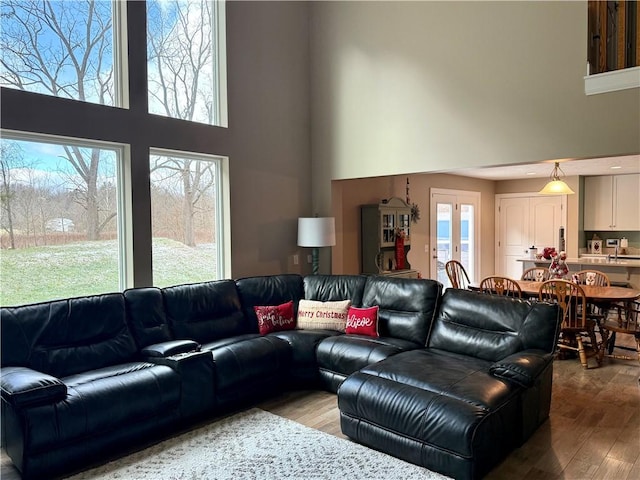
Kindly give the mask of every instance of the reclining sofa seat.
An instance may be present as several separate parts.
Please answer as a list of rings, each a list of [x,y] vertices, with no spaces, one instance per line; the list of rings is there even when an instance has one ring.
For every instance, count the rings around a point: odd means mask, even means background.
[[[292,367],[290,371],[290,383],[292,387],[303,388],[323,388],[322,378],[318,369],[317,354],[317,346],[326,338],[342,336],[340,331],[321,329],[297,329],[270,333],[269,336],[275,336],[288,342],[292,350]],[[353,306],[361,306],[364,289],[367,277],[359,275],[315,275],[303,277],[303,299],[323,302],[349,300]],[[277,299],[254,298],[249,301],[249,304],[266,301],[272,303],[261,303],[264,304],[277,304]],[[245,279],[238,283],[244,287],[247,282],[254,282],[258,280]],[[298,303],[296,301],[294,314],[297,318]],[[245,313],[251,315],[253,311]],[[243,299],[248,300],[244,295]]]
[[[379,306],[378,330],[379,338],[353,334],[328,337],[320,341],[317,347],[316,358],[317,364],[324,388],[335,393],[343,381],[350,375],[364,367],[402,352],[424,347],[431,324],[436,313],[443,285],[433,280],[404,279],[398,278],[390,282],[388,278],[380,276],[360,277],[364,283],[361,302],[352,302],[359,307]],[[335,280],[307,277],[304,291],[312,295],[327,283],[335,284]],[[345,282],[354,282],[349,279],[344,279]],[[330,297],[339,297],[338,293]]]
[[[523,443],[548,416],[551,401],[552,353],[558,337],[559,319],[557,306],[456,289],[448,289],[443,295],[441,307],[430,332],[427,348],[400,353],[378,363],[363,368],[346,379],[337,392],[343,433],[358,442],[457,479],[481,478],[513,449]]]
[[[262,336],[258,333],[257,317],[249,305],[260,292],[265,301],[282,303],[284,299],[298,301],[302,294],[302,278],[297,275],[282,275],[270,277],[258,277],[244,281],[224,280],[166,287],[162,291],[167,320],[174,338],[196,340],[202,350],[210,353],[214,367],[213,381],[216,407],[220,409],[256,400],[278,391],[287,380],[291,361],[291,350],[287,342],[276,337]]]
[[[169,325],[165,309],[162,290],[154,287],[136,288],[125,290],[123,294],[125,301],[127,321],[142,357],[153,363],[169,366],[180,374],[181,382],[180,417],[184,419],[209,412],[215,404],[214,364],[211,355],[207,352],[201,352],[199,343],[191,339],[175,339]]]
[[[140,360],[135,342],[126,322],[123,294],[106,294],[2,309],[2,438],[4,448],[24,478],[50,477],[70,469],[80,458],[87,463],[108,457],[111,452],[124,446],[137,444],[157,432],[163,431],[179,417],[181,382],[180,374],[168,366],[158,365]]]

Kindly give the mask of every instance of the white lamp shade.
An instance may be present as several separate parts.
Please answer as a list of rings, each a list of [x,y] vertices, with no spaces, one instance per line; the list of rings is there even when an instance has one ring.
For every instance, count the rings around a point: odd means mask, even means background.
[[[336,244],[335,233],[335,219],[332,217],[302,217],[298,219],[298,246],[305,247],[320,247],[333,246]]]

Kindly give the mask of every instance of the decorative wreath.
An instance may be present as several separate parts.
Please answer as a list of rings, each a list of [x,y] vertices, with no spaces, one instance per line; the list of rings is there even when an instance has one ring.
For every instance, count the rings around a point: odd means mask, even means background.
[[[412,223],[417,223],[420,218],[420,211],[418,205],[414,203],[414,204],[411,205],[411,219]]]

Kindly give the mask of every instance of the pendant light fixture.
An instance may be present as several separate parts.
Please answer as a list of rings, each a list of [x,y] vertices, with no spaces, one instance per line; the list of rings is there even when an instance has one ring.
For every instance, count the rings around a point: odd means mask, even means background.
[[[551,173],[549,182],[538,192],[541,194],[555,195],[564,194],[573,194],[575,193],[564,181],[560,179],[560,175],[565,173],[559,168],[559,162],[555,162],[555,166]]]

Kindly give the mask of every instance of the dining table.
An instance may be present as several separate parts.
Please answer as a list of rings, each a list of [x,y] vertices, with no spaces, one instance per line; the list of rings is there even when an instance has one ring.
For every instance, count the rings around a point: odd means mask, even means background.
[[[584,292],[587,301],[606,302],[618,302],[631,301],[640,297],[640,290],[631,288],[616,286],[598,286],[579,284]],[[516,280],[522,291],[523,295],[531,297],[537,297],[542,282],[527,280]]]
[[[630,288],[617,286],[597,286],[580,284],[584,292],[587,301],[598,302],[621,302],[632,301],[640,297],[640,290],[634,288]],[[540,286],[543,282],[532,280],[514,280],[522,291],[523,296],[531,298],[537,298]],[[480,290],[479,283],[473,283],[469,285],[469,289],[474,290]]]

